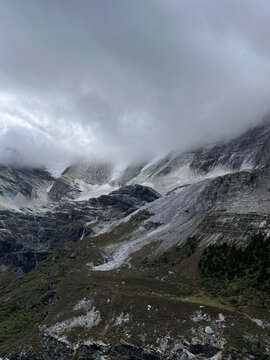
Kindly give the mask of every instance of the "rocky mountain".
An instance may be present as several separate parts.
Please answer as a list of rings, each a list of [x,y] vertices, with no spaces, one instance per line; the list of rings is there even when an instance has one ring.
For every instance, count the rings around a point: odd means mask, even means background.
[[[0,165],[0,208],[7,208],[17,210],[33,206],[39,209],[47,200],[47,191],[53,184],[55,180],[53,176],[48,171],[41,169],[17,168]]]
[[[46,258],[51,250],[65,242],[76,242],[82,240],[84,236],[91,234],[93,235],[109,222],[121,219],[149,202],[156,200],[160,195],[153,190],[139,185],[122,187],[120,190],[92,199],[87,202],[69,203],[62,203],[53,209],[43,213],[28,213],[14,212],[11,218],[9,210],[0,211],[0,267],[6,271],[13,273],[17,277],[35,268],[38,263]],[[91,230],[86,229],[91,223]]]
[[[1,166],[0,253],[0,356],[4,359],[31,359],[36,360],[65,359],[136,359],[154,360],[177,359],[210,359],[214,360],[251,359],[270,359],[270,188],[269,145],[270,123],[265,121],[258,126],[233,139],[184,153],[175,151],[156,161],[132,165],[116,176],[113,167],[107,164],[76,164],[68,167],[57,180],[44,170],[18,169]],[[23,196],[24,202],[17,201]]]
[[[163,194],[181,187],[201,180],[204,178],[212,178],[232,172],[238,171],[242,169],[251,169],[263,166],[270,163],[270,147],[269,143],[270,131],[270,121],[267,117],[262,123],[255,127],[248,130],[243,134],[230,140],[220,142],[192,151],[186,153],[172,152],[159,160],[147,165],[135,174],[133,178],[129,177],[126,181],[126,171],[119,179],[120,184],[126,184],[138,183],[153,187],[158,191]]]
[[[232,171],[237,171],[244,168],[255,168],[263,166],[270,163],[270,146],[269,141],[270,133],[269,118],[266,118],[259,126],[250,129],[242,135],[229,141],[216,144],[209,148],[196,151],[194,158],[191,164],[191,169],[200,173],[207,173],[217,167],[226,168]]]
[[[63,198],[73,199],[80,196],[83,192],[91,192],[92,187],[96,185],[102,185],[107,184],[110,179],[112,172],[112,168],[110,164],[91,164],[77,163],[79,164],[72,165],[65,169],[61,176],[55,181],[52,187],[49,192],[49,197],[53,200],[59,201]]]
[[[262,123],[255,127],[250,129],[243,134],[231,140],[224,141],[185,153],[174,151],[156,161],[131,164],[118,175],[114,172],[114,166],[109,163],[94,163],[81,162],[68,166],[57,180],[45,170],[12,168],[2,165],[0,169],[1,188],[0,195],[0,204],[2,208],[10,207],[18,210],[27,205],[31,209],[38,209],[42,204],[50,208],[61,200],[71,200],[82,201],[117,190],[120,186],[139,184],[150,187],[164,195],[172,191],[181,191],[183,187],[200,181],[206,178],[213,178],[241,170],[259,168],[270,163],[269,137],[270,133],[270,121],[267,117]],[[27,192],[32,191],[31,196]]]

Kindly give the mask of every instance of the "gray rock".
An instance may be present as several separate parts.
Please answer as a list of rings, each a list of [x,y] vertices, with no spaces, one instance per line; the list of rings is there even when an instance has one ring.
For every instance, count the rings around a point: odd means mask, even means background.
[[[192,354],[196,355],[200,355],[206,357],[206,358],[210,358],[217,354],[217,353],[221,350],[209,344],[191,344],[189,348],[189,350]]]
[[[181,356],[177,358],[180,360],[188,360],[189,358],[189,356],[185,353],[184,353],[180,355]]]
[[[32,270],[37,266],[39,262],[47,258],[50,250],[63,243],[80,241],[84,237],[94,234],[94,231],[92,227],[87,228],[84,224],[98,220],[99,226],[108,222],[122,218],[136,210],[147,203],[153,201],[159,197],[156,191],[149,188],[138,185],[124,187],[108,195],[82,202],[64,202],[59,204],[52,210],[48,212],[35,214],[29,213],[12,212],[12,217],[9,210],[0,210],[0,264],[5,271],[12,267],[17,277],[23,275]],[[150,216],[145,210],[144,215],[137,213],[136,221],[142,221]],[[67,248],[64,254],[71,259],[75,259],[76,255],[72,250]],[[88,245],[93,247],[93,242]],[[48,175],[42,173],[44,177]]]
[[[214,333],[214,332],[210,326],[206,326],[205,329],[205,333],[209,335],[213,335]]]
[[[185,347],[181,344],[177,344],[173,347],[172,352],[173,353],[182,352],[184,348]]]
[[[131,347],[135,346],[132,344],[127,342],[123,339],[121,337],[120,342],[120,344],[126,346]]]
[[[248,159],[250,168],[260,167],[269,163],[270,157],[269,139],[270,135],[270,123],[268,118],[261,124],[247,131],[238,137],[228,141],[220,142],[213,146],[204,148],[197,151],[191,164],[191,169],[199,173],[206,173],[217,167],[225,167],[234,171],[240,170],[242,166]]]
[[[137,164],[131,165],[125,169],[125,170],[121,175],[117,182],[118,182],[119,185],[122,186],[126,185],[128,181],[136,177],[140,172],[146,164],[146,162],[141,163],[143,164]]]
[[[112,166],[109,164],[104,164],[92,163],[94,164],[77,163],[66,168],[62,174],[54,183],[52,187],[49,192],[50,199],[57,201],[65,197],[66,198],[73,199],[80,195],[81,191],[77,184],[77,180],[81,180],[88,184],[95,185],[101,185],[107,183],[110,179],[112,170]]]
[[[253,336],[245,335],[244,334],[243,339],[244,343],[249,346],[252,347],[259,347],[260,345],[259,341],[254,337]]]

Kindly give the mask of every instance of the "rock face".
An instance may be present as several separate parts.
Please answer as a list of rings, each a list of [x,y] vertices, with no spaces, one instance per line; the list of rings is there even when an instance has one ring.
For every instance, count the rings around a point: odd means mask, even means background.
[[[99,221],[99,227],[103,223],[114,221],[126,216],[146,204],[157,199],[159,195],[156,191],[139,185],[124,187],[107,195],[91,199],[87,202],[71,203],[64,203],[55,208],[53,211],[38,214],[13,212],[12,214],[8,211],[0,211],[0,266],[9,267],[19,275],[34,269],[39,262],[47,257],[49,251],[62,243],[79,241],[82,237],[89,234],[85,229],[85,224]]]
[[[192,173],[189,168],[190,163],[193,159],[194,155],[193,153],[180,154],[176,151],[170,153],[166,156],[152,163],[146,165],[138,172],[139,168],[135,169],[138,171],[134,172],[134,177],[129,176],[129,180],[126,176],[126,172],[130,173],[128,168],[119,179],[120,183],[124,181],[126,185],[129,185],[137,183],[152,187],[162,194],[165,194],[170,191],[184,184],[188,184],[197,180]]]
[[[190,166],[193,171],[205,174],[217,167],[226,168],[232,171],[236,171],[242,168],[254,168],[263,166],[270,163],[270,146],[269,142],[270,132],[270,118],[264,120],[263,124],[249,130],[242,135],[230,141],[219,143],[209,148],[199,150],[195,152],[194,158]]]
[[[140,164],[136,164],[128,166],[121,175],[120,178],[115,182],[121,186],[122,186],[126,185],[129,181],[135,178],[139,175],[141,171],[147,164],[147,162],[144,162]]]
[[[125,186],[117,190],[112,192],[108,195],[103,195],[98,198],[94,198],[89,200],[91,204],[95,205],[96,204],[108,205],[113,206],[126,212],[129,209],[130,212],[135,211],[138,206],[142,206],[150,202],[157,200],[161,196],[155,190],[139,185],[131,185],[129,186]]]
[[[191,151],[187,153],[172,152],[163,158],[149,165],[142,168],[140,172],[134,172],[134,178],[130,176],[126,178],[126,172],[130,174],[129,168],[124,172],[120,181],[124,179],[126,184],[132,184],[136,183],[145,184],[154,188],[162,194],[175,190],[180,191],[183,186],[200,181],[205,178],[212,178],[229,173],[238,171],[242,169],[250,169],[259,168],[270,163],[270,146],[269,142],[270,132],[270,119],[266,118],[263,123],[247,131],[243,134],[231,140],[219,142],[213,145],[204,147],[200,149]]]
[[[110,180],[112,171],[112,166],[109,164],[84,164],[81,163],[69,166],[55,182],[52,187],[49,193],[50,199],[58,201],[65,197],[72,199],[79,195],[84,190],[82,186],[93,185],[101,185],[106,183]]]
[[[54,179],[47,171],[39,169],[15,168],[0,166],[0,193],[2,196],[13,197],[20,193],[26,197],[30,197],[29,198],[37,196],[38,187],[52,182]]]
[[[30,350],[23,352],[10,354],[8,360],[50,360],[54,359],[65,360],[71,360],[75,358],[81,360],[95,359],[106,360],[178,360],[199,359],[204,360],[208,359],[217,360],[227,360],[236,359],[240,360],[255,359],[251,353],[247,350],[244,352],[238,352],[235,348],[231,348],[222,351],[208,343],[204,344],[189,344],[181,345],[180,349],[176,351],[174,349],[163,352],[152,349],[139,347],[131,343],[121,340],[113,346],[99,342],[95,342],[89,341],[80,343],[75,346],[67,341],[62,340],[58,340],[48,335],[44,334],[41,341],[44,352],[41,356]],[[260,347],[256,342],[256,345],[252,344],[253,350]],[[268,359],[262,355],[262,359]]]
[[[255,286],[256,279],[267,279],[268,265],[267,251],[270,237],[270,212],[269,121],[235,139],[184,154],[173,152],[155,163],[129,166],[119,178],[112,181],[112,167],[107,164],[78,164],[69,166],[56,181],[44,170],[0,168],[0,197],[15,207],[0,209],[0,289],[0,352],[0,356],[15,359],[49,360],[54,359],[152,360],[179,359],[209,359],[218,360],[270,358],[269,310],[270,299],[266,284]],[[103,195],[83,199],[82,195],[101,188]],[[227,269],[228,259],[233,259],[233,269]],[[200,270],[203,258],[206,263],[204,275]],[[27,206],[35,200],[39,207]],[[18,207],[20,198],[27,202]],[[216,272],[214,277],[209,276],[214,268]],[[248,265],[255,260],[259,262],[252,266]],[[161,189],[162,195],[154,189]]]
[[[270,120],[266,119],[262,124],[231,140],[220,142],[210,146],[184,153],[173,151],[166,156],[152,163],[144,162],[128,166],[118,178],[113,179],[113,166],[108,163],[78,163],[67,167],[60,177],[55,180],[46,170],[32,169],[13,169],[9,167],[0,166],[0,204],[5,208],[15,208],[26,207],[30,199],[43,204],[50,200],[54,201],[65,200],[84,199],[84,195],[89,194],[88,198],[105,194],[125,185],[139,184],[153,188],[163,195],[170,192],[178,192],[188,185],[198,182],[206,178],[213,178],[244,169],[251,169],[258,168],[270,164],[270,147],[269,143],[270,129]]]
[[[168,357],[161,356],[155,351],[138,347],[121,339],[120,342],[112,346],[99,342],[82,342],[78,346],[74,346],[66,341],[58,341],[54,338],[48,335],[43,334],[42,342],[42,346],[45,352],[41,358],[31,350],[24,353],[14,353],[9,356],[9,360],[24,360],[28,359],[35,360],[49,360],[53,359],[66,360],[71,360],[75,358],[81,360],[93,359],[120,360],[164,360]]]
[[[209,179],[187,187],[177,194],[171,194],[161,198],[155,190],[139,185],[125,186],[107,195],[103,195],[97,198],[93,198],[86,202],[66,202],[45,213],[34,214],[14,212],[10,217],[10,210],[0,211],[0,246],[1,250],[0,263],[3,267],[13,268],[16,274],[21,275],[35,268],[39,262],[47,257],[49,251],[62,243],[79,241],[81,237],[89,235],[90,230],[85,228],[85,224],[98,221],[103,224],[118,220],[130,214],[142,206],[147,204],[147,210],[154,215],[144,224],[147,234],[149,229],[153,229],[153,223],[167,225],[166,230],[159,235],[162,239],[165,249],[179,240],[178,231],[183,230],[181,241],[183,241],[192,234],[194,225],[189,225],[190,219],[197,219],[194,223],[198,228],[194,234],[204,242],[212,233],[211,241],[228,241],[234,233],[234,242],[243,242],[256,232],[260,223],[266,221],[265,230],[269,220],[264,214],[270,211],[270,195],[269,191],[270,175],[270,169],[266,167],[259,170],[241,171],[211,180]],[[177,225],[178,230],[174,232],[168,232],[168,229]],[[134,247],[134,251],[144,244],[143,240]],[[152,237],[146,237],[147,243],[151,241]],[[163,247],[159,247],[161,252]]]
[[[14,168],[0,165],[0,207],[9,208],[13,208],[17,209],[21,207],[27,207],[29,203],[37,204],[39,206],[46,201],[47,190],[53,183],[55,179],[45,170],[40,169],[18,168]]]

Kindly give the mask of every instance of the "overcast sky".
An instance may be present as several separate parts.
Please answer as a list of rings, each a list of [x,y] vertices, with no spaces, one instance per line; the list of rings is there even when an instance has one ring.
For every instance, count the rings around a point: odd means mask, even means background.
[[[0,162],[6,160],[18,152],[20,161],[31,165],[43,164],[52,165],[59,162],[68,162],[78,156],[100,157],[127,162],[146,155],[164,153],[176,147],[184,150],[221,137],[234,135],[251,125],[257,123],[270,110],[270,0],[264,0],[0,0]]]

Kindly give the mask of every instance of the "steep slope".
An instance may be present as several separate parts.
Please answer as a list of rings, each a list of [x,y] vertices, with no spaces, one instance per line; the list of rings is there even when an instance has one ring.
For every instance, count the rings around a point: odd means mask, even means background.
[[[86,224],[85,228],[80,227],[80,241],[65,241],[53,250],[46,259],[15,284],[10,283],[9,273],[2,274],[3,291],[0,297],[0,313],[1,317],[0,333],[1,345],[0,354],[10,354],[10,344],[16,340],[16,348],[25,348],[25,343],[32,344],[25,356],[31,359],[72,359],[76,357],[114,359],[208,359],[247,359],[254,355],[258,359],[268,359],[270,352],[269,343],[270,317],[267,309],[270,304],[270,294],[262,288],[258,288],[249,276],[260,276],[257,271],[267,271],[267,262],[259,265],[259,270],[252,268],[245,260],[245,248],[255,253],[249,258],[257,259],[256,243],[267,250],[269,242],[270,218],[269,213],[270,195],[269,191],[270,169],[266,168],[229,174],[212,180],[207,179],[184,188],[181,192],[158,198],[156,193],[138,186],[123,188],[111,194],[90,200],[86,211],[75,202],[69,224],[76,227],[82,216]],[[221,243],[230,248],[221,247],[234,259],[243,253],[241,265],[245,270],[242,275],[230,279],[216,278],[209,271],[213,265],[207,249],[218,256]],[[90,211],[95,212],[95,222],[88,223]],[[216,266],[217,271],[222,271],[223,267]],[[13,356],[20,358],[17,350]],[[134,206],[130,208],[131,197],[133,202]]]
[[[17,168],[12,168],[14,167],[0,165],[0,208],[7,208],[19,210],[27,207],[40,209],[43,204],[47,202],[47,192],[54,182],[54,177],[47,171],[43,169]]]
[[[264,222],[265,216],[269,214],[270,210],[270,194],[269,190],[270,178],[270,168],[262,168],[264,169],[246,171],[230,174],[212,180],[207,179],[184,188],[181,192],[174,194],[169,194],[142,208],[152,216],[143,222],[141,227],[134,233],[129,242],[118,245],[114,254],[109,246],[105,257],[111,256],[113,258],[107,263],[95,268],[95,270],[110,270],[116,268],[121,265],[135,252],[139,250],[148,244],[152,244],[152,248],[155,248],[154,255],[160,253],[177,244],[180,245],[190,236],[200,233],[200,224],[208,213],[219,213],[219,217],[227,217],[227,213],[234,214],[234,221],[238,220],[238,214],[245,214],[249,220],[249,214],[256,214],[258,219],[250,233],[256,233],[262,223],[261,230],[267,231],[269,225]],[[225,236],[227,229],[225,225],[220,231],[224,240],[230,241],[230,232]],[[149,232],[152,223],[161,225]],[[239,239],[235,235],[233,242],[237,244]],[[151,258],[153,255],[151,252],[146,255]],[[247,228],[251,226],[247,220],[246,224]],[[214,242],[214,236],[210,239]],[[204,240],[210,241],[208,237]]]
[[[60,204],[52,210],[42,213],[37,214],[5,211],[0,211],[0,271],[11,272],[17,277],[35,268],[40,261],[45,259],[51,250],[60,245],[67,242],[76,242],[81,240],[90,233],[93,235],[105,226],[128,215],[147,203],[155,200],[159,197],[158,193],[151,189],[146,188],[139,185],[124,187],[107,195],[91,199],[90,201],[73,203],[71,202]]]
[[[98,195],[97,189],[101,186],[106,184],[108,185],[102,188],[101,193],[109,193],[113,189],[107,184],[111,178],[112,172],[112,166],[109,164],[91,164],[79,163],[74,165],[69,166],[55,182],[49,192],[50,199],[58,201],[63,198],[72,199],[82,196],[86,193],[88,196],[88,198],[91,197],[91,191],[93,196]]]
[[[261,125],[250,129],[242,135],[232,140],[216,144],[208,149],[201,149],[196,152],[193,160],[190,166],[193,171],[204,174],[217,167],[226,168],[232,171],[237,171],[244,168],[255,168],[263,166],[270,163],[270,146],[269,142],[270,132],[270,121],[268,117]]]
[[[186,153],[172,152],[163,158],[151,164],[146,165],[142,170],[131,179],[126,178],[125,171],[119,181],[121,184],[126,183],[131,184],[138,183],[153,187],[162,194],[175,190],[181,190],[183,186],[199,181],[205,178],[213,178],[227,173],[234,172],[244,169],[251,169],[264,166],[270,163],[270,147],[269,143],[270,131],[270,122],[267,117],[262,124],[250,129],[243,134],[231,140],[221,142]]]
[[[270,231],[270,215],[269,121],[235,139],[184,154],[173,152],[156,162],[129,166],[118,179],[113,178],[111,166],[107,165],[72,165],[54,183],[50,191],[52,207],[42,212],[22,212],[0,211],[0,355],[12,359],[31,359],[35,360],[68,359],[138,360],[199,359],[225,360],[240,359],[268,359],[270,355],[270,295],[269,291],[270,261],[269,257]],[[98,197],[91,195],[112,190]],[[161,190],[162,197],[154,189]],[[19,186],[15,180],[13,186]]]
[[[47,203],[50,207],[52,202],[57,202],[62,199],[83,201],[93,197],[108,193],[126,184],[139,184],[152,187],[163,195],[171,191],[180,191],[186,186],[208,178],[212,178],[243,169],[251,169],[267,165],[270,160],[269,138],[270,134],[270,121],[266,119],[263,123],[249,130],[240,136],[231,140],[222,142],[186,153],[172,152],[160,159],[151,163],[143,162],[128,166],[119,177],[115,177],[113,166],[108,163],[78,163],[67,167],[60,177],[55,180],[49,173],[41,169],[23,169],[0,166],[0,203],[2,208],[9,208],[18,209],[29,206],[33,203],[33,209],[37,209],[38,207]]]
[[[146,162],[144,162],[137,164],[133,164],[127,167],[123,172],[120,177],[120,178],[115,181],[116,184],[121,186],[125,185],[131,180],[137,177],[145,166],[149,163]]]

